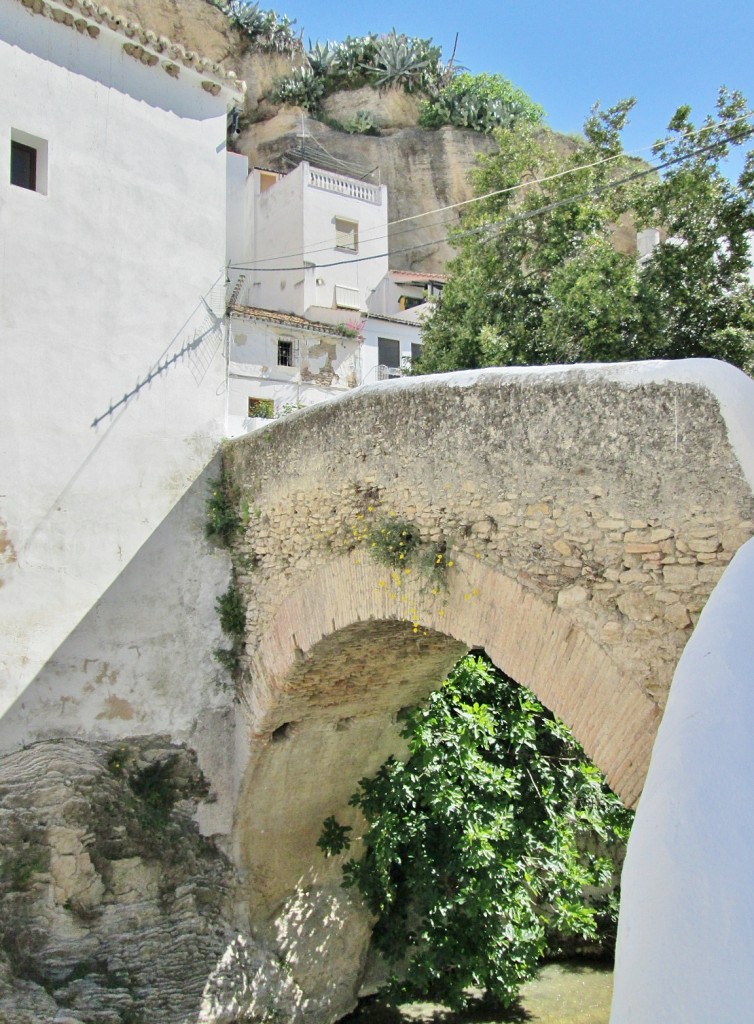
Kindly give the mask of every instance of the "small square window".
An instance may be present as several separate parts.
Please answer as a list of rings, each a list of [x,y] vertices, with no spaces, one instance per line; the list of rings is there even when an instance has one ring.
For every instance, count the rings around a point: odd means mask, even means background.
[[[379,337],[378,340],[378,361],[379,365],[394,369],[400,369],[400,343],[398,340]]]
[[[358,251],[358,223],[340,218],[335,217],[336,243],[336,248],[355,252]]]
[[[16,141],[11,141],[11,175],[10,180],[12,185],[36,191],[36,179],[37,151],[32,147]]]
[[[47,169],[48,161],[47,157],[48,149],[46,141],[16,129],[11,129],[10,138],[10,183],[17,187],[43,194],[47,194]]]
[[[264,399],[248,397],[248,417],[253,418],[262,418],[269,419],[274,418],[274,403],[272,399]]]
[[[292,340],[286,339],[278,339],[277,366],[292,367],[295,365],[294,354],[294,344]]]

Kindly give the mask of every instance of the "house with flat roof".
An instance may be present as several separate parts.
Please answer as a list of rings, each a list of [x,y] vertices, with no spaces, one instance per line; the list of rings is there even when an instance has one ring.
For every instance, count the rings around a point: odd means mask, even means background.
[[[401,374],[419,351],[421,321],[445,279],[440,275],[388,270],[388,189],[337,171],[320,169],[304,159],[288,174],[255,168],[245,177],[241,157],[233,169],[236,208],[240,211],[233,234],[234,250],[228,267],[231,284],[227,430],[232,436],[257,427],[259,419],[324,400],[350,388]]]

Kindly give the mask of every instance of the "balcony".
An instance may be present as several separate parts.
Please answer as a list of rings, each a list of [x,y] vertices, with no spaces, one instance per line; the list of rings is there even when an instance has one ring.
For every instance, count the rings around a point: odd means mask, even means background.
[[[377,205],[382,205],[382,192],[380,187],[311,167],[309,173],[309,186]]]

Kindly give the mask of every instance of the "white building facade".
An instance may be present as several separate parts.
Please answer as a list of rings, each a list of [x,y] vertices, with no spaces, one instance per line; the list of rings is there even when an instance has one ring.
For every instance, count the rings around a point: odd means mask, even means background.
[[[442,284],[443,276],[387,271],[388,200],[386,187],[315,167],[304,160],[288,174],[254,168],[242,184],[245,170],[231,158],[236,212],[228,276],[231,284],[229,373],[227,429],[232,437],[256,427],[260,420],[320,401],[361,384],[400,375],[418,354],[422,319]]]
[[[53,669],[56,653],[87,616],[91,627],[105,594],[205,470],[224,432],[224,267],[226,252],[226,122],[228,108],[242,99],[240,84],[218,67],[88,2],[30,4],[0,0],[0,331],[4,364],[0,380],[0,613],[4,633],[0,655],[0,699],[5,716],[0,747],[14,746],[38,735],[33,719],[53,715],[65,732],[66,708],[73,708],[90,682],[88,669],[122,633],[113,610],[112,635],[85,642],[84,669],[74,684]],[[89,714],[106,729],[126,726],[102,702],[125,709],[127,697],[107,685]],[[147,576],[131,586],[129,607],[155,588]],[[196,545],[184,558],[205,557]]]

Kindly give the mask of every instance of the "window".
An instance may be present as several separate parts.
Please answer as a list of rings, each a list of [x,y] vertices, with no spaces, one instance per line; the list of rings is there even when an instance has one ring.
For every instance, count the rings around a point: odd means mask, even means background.
[[[400,342],[394,339],[380,338],[378,340],[378,379],[384,379],[390,377],[396,377],[401,375],[400,350]]]
[[[335,217],[336,243],[336,248],[354,252],[358,250],[358,223],[340,218]]]
[[[411,361],[413,362],[419,360],[422,354],[423,346],[421,343],[411,343]]]
[[[272,399],[263,399],[248,397],[248,408],[247,413],[249,418],[261,418],[270,419],[274,417],[274,403]]]
[[[37,154],[34,148],[12,140],[11,145],[11,184],[36,191],[36,160]]]
[[[294,342],[290,339],[279,339],[277,345],[277,366],[294,367],[295,363]]]
[[[399,308],[402,312],[422,304],[426,301],[423,297],[419,297],[407,295],[401,295],[399,298]]]
[[[47,194],[47,141],[15,129],[11,129],[10,160],[10,183],[15,186],[43,194]]]

